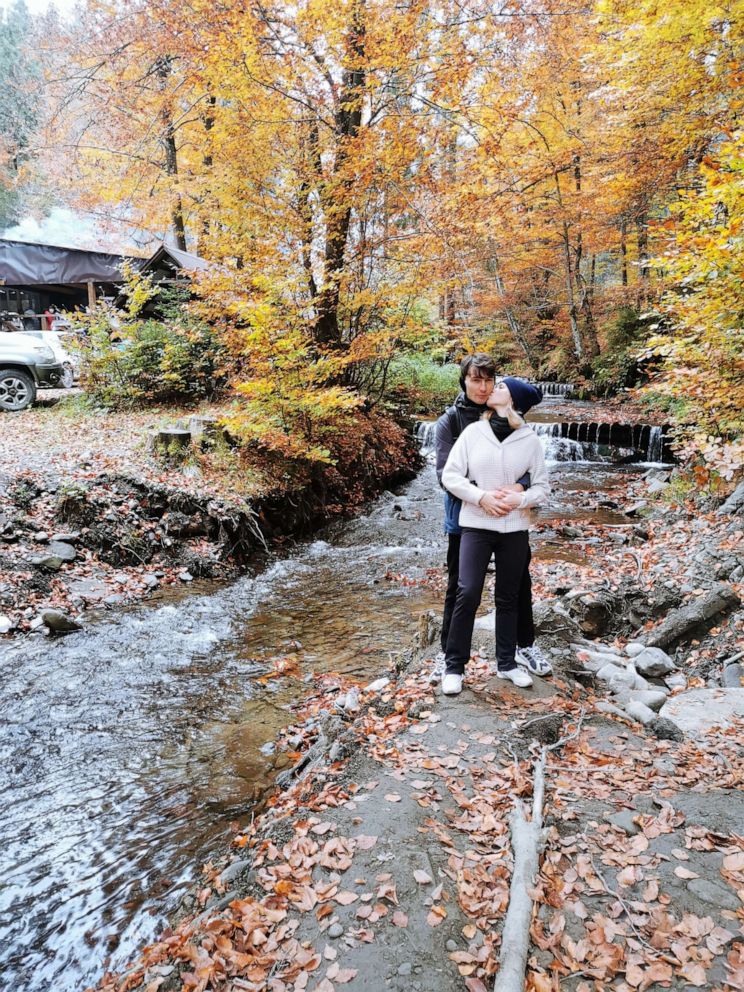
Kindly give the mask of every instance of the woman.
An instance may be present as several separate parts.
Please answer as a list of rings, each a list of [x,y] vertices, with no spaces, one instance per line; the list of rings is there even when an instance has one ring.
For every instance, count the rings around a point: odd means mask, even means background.
[[[453,447],[442,474],[442,485],[463,502],[460,514],[461,536],[458,594],[445,650],[445,673],[442,683],[443,694],[456,695],[461,691],[464,671],[469,658],[474,620],[480,602],[487,568],[492,556],[495,560],[496,649],[497,675],[522,687],[530,686],[533,680],[515,661],[517,634],[519,589],[529,556],[529,509],[543,501],[549,493],[548,475],[540,442],[532,430],[524,423],[523,415],[543,398],[541,392],[530,384],[514,377],[506,377],[496,382],[487,404],[493,412],[490,416],[466,427]],[[526,473],[530,473],[531,487],[522,494],[502,489],[513,484]]]

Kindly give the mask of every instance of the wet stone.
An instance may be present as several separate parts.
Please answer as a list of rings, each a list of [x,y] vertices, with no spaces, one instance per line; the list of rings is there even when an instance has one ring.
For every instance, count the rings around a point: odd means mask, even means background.
[[[334,938],[338,938],[342,936],[344,932],[344,929],[342,925],[338,923],[333,923],[329,928],[328,933],[329,937]]]
[[[63,560],[59,557],[53,554],[48,554],[39,556],[32,556],[29,560],[32,565],[43,570],[55,572],[60,570],[63,565]]]
[[[458,947],[457,942],[452,939],[448,939],[446,943],[446,949],[451,952],[457,951]]]

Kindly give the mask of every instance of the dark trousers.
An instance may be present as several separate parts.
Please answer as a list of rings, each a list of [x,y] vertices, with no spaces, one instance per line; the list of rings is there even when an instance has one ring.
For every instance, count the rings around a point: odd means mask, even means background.
[[[444,603],[440,641],[442,651],[446,652],[448,635],[457,598],[459,575],[459,562],[461,539],[461,534],[449,534],[448,538],[447,557],[447,566],[448,580]],[[532,604],[532,588],[529,567],[531,560],[531,550],[528,543],[527,559],[519,589],[517,635],[517,643],[520,648],[533,646],[535,638]]]
[[[445,652],[446,672],[462,674],[469,659],[474,621],[481,599],[487,568],[492,556],[495,561],[496,652],[497,666],[502,669],[514,668],[519,626],[519,608],[523,575],[527,568],[530,553],[528,531],[520,531],[503,534],[495,531],[464,528],[461,537],[457,596],[450,623]]]

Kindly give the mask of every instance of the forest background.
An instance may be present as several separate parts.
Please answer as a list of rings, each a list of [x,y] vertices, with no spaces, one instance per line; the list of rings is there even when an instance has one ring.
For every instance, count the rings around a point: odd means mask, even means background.
[[[89,389],[99,402],[119,406],[210,394],[217,382],[231,387],[226,419],[239,444],[301,467],[338,461],[343,448],[386,433],[393,404],[435,409],[455,387],[452,362],[471,349],[491,351],[501,367],[517,374],[582,383],[596,396],[631,387],[675,425],[679,456],[701,485],[732,483],[741,471],[744,379],[744,157],[743,2],[604,0],[590,3],[537,0],[500,6],[484,0],[303,0],[290,4],[261,0],[110,2],[86,0],[65,20],[53,10],[32,17],[21,1],[6,9],[0,44],[0,230],[26,213],[63,204],[197,253],[211,264],[195,278],[193,298],[160,298],[153,318],[153,286],[131,273],[127,306],[116,312],[104,306],[90,317]]]

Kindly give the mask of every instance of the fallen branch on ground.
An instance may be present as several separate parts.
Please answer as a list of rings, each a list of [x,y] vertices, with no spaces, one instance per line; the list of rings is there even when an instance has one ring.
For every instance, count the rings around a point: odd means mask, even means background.
[[[509,904],[502,934],[499,967],[494,986],[494,992],[523,992],[526,964],[530,941],[529,936],[533,907],[532,891],[539,868],[540,854],[544,845],[543,826],[543,809],[547,752],[556,750],[580,735],[584,714],[583,708],[574,732],[561,738],[552,745],[543,746],[534,767],[533,780],[533,803],[531,820],[527,819],[525,807],[521,800],[517,800],[510,820],[512,849],[514,862],[510,887]]]

